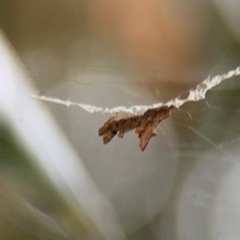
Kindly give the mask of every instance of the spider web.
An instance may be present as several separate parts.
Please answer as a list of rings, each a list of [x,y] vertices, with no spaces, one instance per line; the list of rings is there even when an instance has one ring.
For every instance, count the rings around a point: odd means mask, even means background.
[[[95,64],[84,76],[75,69],[80,66],[71,66],[71,74],[75,75],[73,80],[64,81],[46,90],[42,90],[40,94],[31,95],[31,97],[47,102],[52,111],[81,157],[95,180],[114,207],[119,216],[121,224],[125,232],[132,232],[146,222],[146,216],[152,218],[161,207],[168,195],[168,189],[171,189],[173,179],[178,177],[175,171],[178,162],[179,174],[183,174],[206,154],[210,163],[222,158],[225,163],[235,163],[239,161],[235,150],[239,148],[240,136],[240,76],[239,60],[234,63],[223,64],[223,70],[216,66],[213,74],[205,79],[194,86],[178,89],[168,94],[161,90],[163,84],[158,83],[159,88],[155,88],[155,92],[150,91],[145,87],[152,82],[133,81],[121,76],[115,77],[111,74],[106,74],[109,68],[103,71],[100,66],[97,71]],[[157,130],[158,136],[150,141],[149,145],[143,155],[138,146],[138,141],[134,134],[127,133],[122,140],[115,139],[105,146],[97,135],[97,130],[109,118],[109,114],[113,115],[118,112],[124,112],[128,114],[140,114],[150,108],[162,106],[163,105],[173,105],[177,107],[172,112],[170,118],[160,123]],[[192,180],[188,183],[192,186]],[[107,218],[107,212],[103,214]],[[144,186],[139,182],[144,182]]]
[[[62,105],[68,107],[76,106],[81,108],[89,113],[107,113],[112,114],[121,112],[136,115],[144,113],[146,110],[160,107],[164,105],[169,106],[173,105],[178,109],[178,113],[173,113],[174,123],[186,128],[211,145],[216,148],[215,144],[206,136],[191,126],[191,122],[197,124],[202,124],[206,129],[208,128],[214,131],[218,131],[226,133],[233,136],[237,135],[235,140],[230,140],[223,145],[228,145],[240,141],[240,137],[236,138],[238,136],[238,132],[231,130],[225,130],[215,122],[212,124],[210,120],[206,120],[208,112],[211,111],[211,115],[220,115],[224,112],[228,115],[233,113],[240,113],[239,108],[232,108],[228,105],[238,101],[238,94],[231,94],[232,91],[236,92],[235,85],[238,84],[229,83],[223,85],[225,86],[212,90],[212,89],[222,83],[226,80],[230,80],[236,76],[240,75],[240,67],[238,67],[234,70],[231,70],[226,73],[211,78],[210,76],[187,93],[187,97],[181,97],[181,95],[166,102],[165,103],[161,102],[150,105],[135,105],[130,107],[120,106],[111,108],[91,105],[89,104],[73,102],[69,100],[62,100],[58,98],[47,97],[45,96],[31,95],[31,97],[41,100]],[[200,101],[201,100],[205,100],[199,104],[202,107],[196,106],[193,104],[185,110],[183,109],[179,110],[180,107],[187,103]],[[206,98],[206,93],[211,90],[214,91],[210,98]],[[204,117],[199,117],[197,116],[202,113]],[[221,97],[219,98],[215,97],[220,93]],[[187,123],[180,123],[182,122],[189,122]]]
[[[240,128],[237,123],[240,119],[239,94],[239,78],[235,78],[226,82],[209,92],[204,100],[198,103],[189,103],[182,107],[180,111],[172,114],[173,122],[181,128],[185,129],[185,131],[190,132],[195,135],[195,137],[206,143],[206,144],[220,152],[220,153],[225,154],[226,147],[237,144],[240,140]]]
[[[41,100],[58,104],[64,105],[68,107],[72,106],[76,106],[81,108],[90,113],[98,113],[96,112],[104,113],[108,113],[112,114],[121,112],[128,113],[136,115],[144,113],[146,110],[160,107],[164,105],[169,106],[173,105],[177,108],[181,107],[184,104],[191,101],[199,101],[205,99],[206,93],[214,87],[218,85],[224,81],[224,80],[232,78],[232,77],[240,75],[240,66],[234,70],[232,70],[225,74],[216,76],[212,78],[209,77],[199,84],[193,89],[189,91],[187,98],[181,100],[181,97],[177,97],[171,100],[166,103],[158,103],[151,105],[147,106],[143,105],[135,105],[128,108],[124,106],[120,106],[111,108],[105,107],[107,108],[81,103],[76,103],[69,100],[64,101],[64,100],[44,96],[30,95],[34,98]]]

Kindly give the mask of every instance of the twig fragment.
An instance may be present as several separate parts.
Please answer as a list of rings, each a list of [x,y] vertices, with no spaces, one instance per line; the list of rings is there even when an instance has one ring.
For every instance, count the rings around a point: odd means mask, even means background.
[[[173,105],[169,106],[162,106],[158,108],[153,108],[148,110],[142,115],[128,117],[119,119],[115,116],[110,118],[98,131],[99,136],[102,136],[103,142],[105,144],[109,143],[116,134],[119,138],[123,138],[124,134],[129,131],[135,129],[135,133],[137,134],[139,139],[140,139],[139,144],[141,150],[144,151],[148,144],[151,138],[156,135],[156,129],[159,123],[166,118],[170,117],[171,110],[175,107]]]

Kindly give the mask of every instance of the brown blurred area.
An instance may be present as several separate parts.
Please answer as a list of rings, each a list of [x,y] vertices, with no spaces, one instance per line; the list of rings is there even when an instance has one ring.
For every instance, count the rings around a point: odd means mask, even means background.
[[[41,1],[31,0],[20,1],[16,0],[1,0],[1,25],[20,54],[32,50],[37,50],[50,53],[59,58],[71,59],[72,47],[77,42],[80,46],[78,57],[86,61],[85,68],[87,64],[87,60],[95,48],[100,49],[101,54],[124,57],[123,61],[132,67],[135,72],[140,72],[143,80],[148,82],[148,80],[161,81],[187,82],[198,82],[204,75],[202,70],[209,71],[219,59],[223,52],[216,47],[220,45],[225,52],[231,41],[230,37],[210,1],[204,1],[148,0],[115,1],[105,0],[85,1],[71,0],[67,1],[59,0],[45,0]],[[51,82],[55,80],[61,78],[52,76]],[[64,73],[64,65],[58,71]],[[218,25],[222,25],[220,30]],[[196,80],[192,79],[194,75]]]
[[[192,23],[193,19],[188,16],[184,15],[183,9],[177,14],[175,10],[174,3],[170,1],[154,0],[146,1],[142,0],[138,1],[115,1],[112,4],[112,1],[107,0],[105,1],[98,1],[88,4],[90,22],[93,26],[94,30],[101,34],[108,35],[111,37],[115,36],[124,47],[129,54],[139,59],[139,63],[155,70],[157,70],[159,66],[163,66],[170,62],[175,65],[180,67],[194,60],[192,53],[199,51],[198,38],[200,34],[198,29]],[[205,37],[206,31],[204,34],[204,26],[202,26],[201,38]],[[196,9],[191,10],[196,11]]]

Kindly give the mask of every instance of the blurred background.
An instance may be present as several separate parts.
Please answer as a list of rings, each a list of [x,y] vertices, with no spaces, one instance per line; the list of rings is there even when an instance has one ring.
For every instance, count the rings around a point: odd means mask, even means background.
[[[2,32],[0,53],[2,57],[0,63],[0,94],[0,188],[0,239],[7,239],[144,239],[162,240],[223,239],[240,239],[240,191],[239,187],[240,159],[240,105],[240,77],[233,77],[208,92],[206,99],[198,102],[188,103],[172,112],[172,116],[158,126],[158,136],[152,139],[144,153],[139,150],[137,137],[132,132],[125,135],[123,139],[114,139],[105,147],[97,133],[98,129],[110,116],[98,113],[90,114],[77,107],[67,107],[52,103],[41,102],[27,97],[23,105],[17,99],[26,93],[22,88],[27,89],[27,94],[36,94],[105,107],[141,105],[167,101],[188,91],[209,76],[223,74],[240,66],[240,5],[237,1],[209,0],[137,0],[97,0],[93,1],[67,0],[0,0],[0,25]],[[67,165],[58,166],[58,156],[64,163],[72,160],[74,154],[80,166],[64,172]],[[11,84],[7,74],[11,69],[9,63],[14,64],[16,71]],[[49,131],[42,124],[42,117],[52,124]],[[103,212],[97,217],[89,212],[95,207]],[[62,156],[70,149],[75,153],[66,157]],[[41,132],[45,134],[40,142],[36,140]],[[28,104],[36,104],[32,113]],[[87,195],[94,202],[83,201]],[[4,89],[14,90],[14,94],[9,94]],[[22,127],[26,122],[30,128]]]

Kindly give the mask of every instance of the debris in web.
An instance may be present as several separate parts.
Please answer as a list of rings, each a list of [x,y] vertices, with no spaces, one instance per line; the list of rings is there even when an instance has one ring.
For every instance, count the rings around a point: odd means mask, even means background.
[[[119,138],[123,138],[124,134],[125,133],[134,129],[140,140],[139,145],[142,151],[144,151],[148,144],[151,138],[156,135],[156,129],[159,123],[166,118],[170,117],[170,113],[174,106],[163,106],[158,108],[148,109],[143,115],[127,117],[126,118],[116,119],[116,117],[111,117],[98,131],[99,136],[103,136],[103,143],[106,144],[111,141],[113,137],[117,134]]]
[[[193,101],[199,101],[205,99],[207,91],[218,85],[225,80],[231,78],[235,76],[240,75],[240,66],[234,70],[232,70],[225,74],[216,76],[212,78],[209,77],[188,92],[187,97],[182,99],[181,96],[179,96],[165,103],[158,103],[151,105],[136,105],[128,108],[124,106],[120,106],[112,108],[107,108],[90,105],[89,104],[75,103],[68,100],[65,101],[60,99],[43,96],[31,95],[31,97],[42,100],[67,106],[68,107],[72,106],[76,106],[81,108],[90,113],[105,113],[114,114],[122,112],[123,113],[129,113],[133,115],[123,118],[117,119],[117,116],[112,117],[98,130],[99,136],[103,136],[103,143],[106,144],[111,141],[114,136],[119,135],[117,136],[123,139],[124,133],[135,129],[135,132],[138,136],[140,140],[139,145],[142,151],[144,151],[148,144],[150,139],[154,136],[156,136],[156,129],[159,123],[163,120],[169,117],[172,109],[177,108],[188,102]]]

